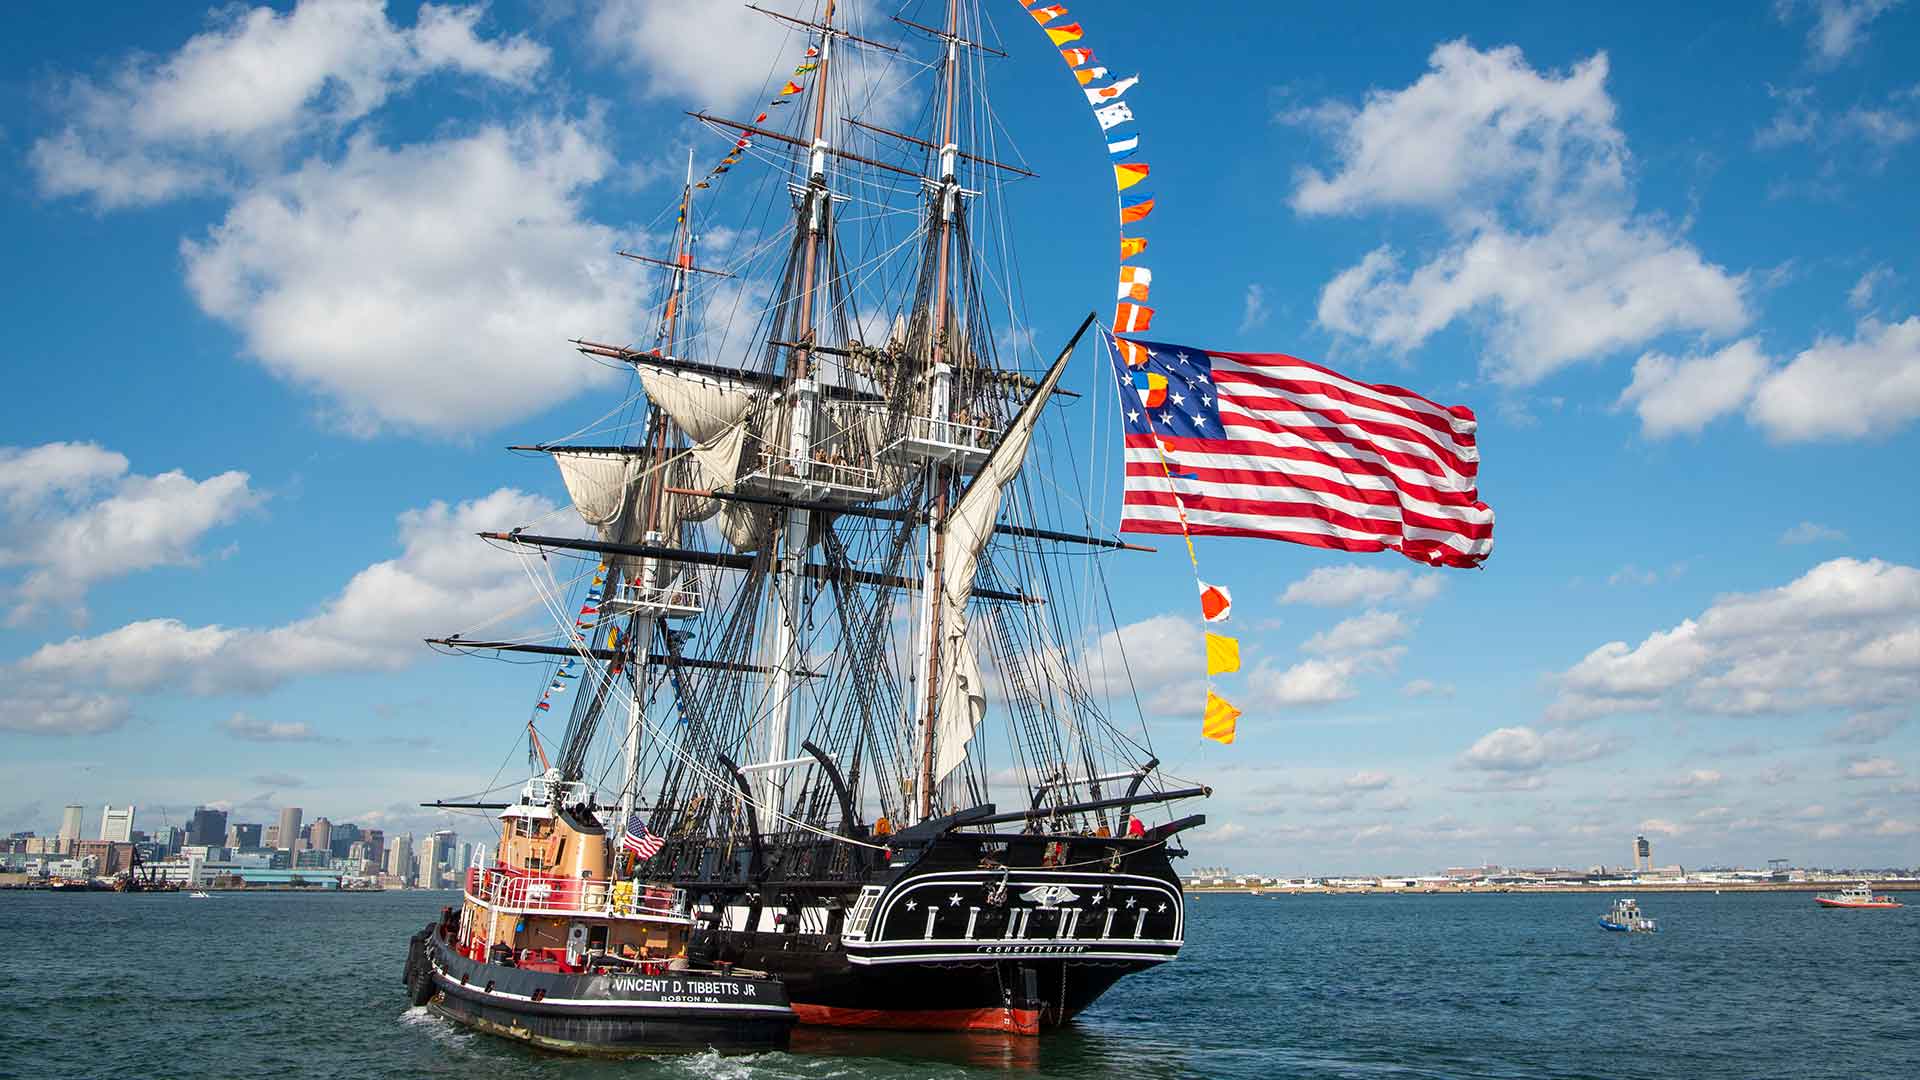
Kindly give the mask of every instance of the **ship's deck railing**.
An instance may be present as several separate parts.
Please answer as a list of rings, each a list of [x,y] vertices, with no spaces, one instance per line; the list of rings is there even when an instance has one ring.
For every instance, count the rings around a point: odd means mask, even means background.
[[[524,801],[535,806],[546,806],[561,800],[570,805],[585,801],[587,786],[579,782],[550,780],[540,775],[528,780],[523,789]]]
[[[636,885],[632,882],[583,879],[525,873],[499,868],[469,868],[466,893],[473,900],[505,912],[516,912],[687,921],[689,917],[684,891],[673,887]]]
[[[672,619],[692,617],[703,612],[703,595],[696,580],[682,579],[668,585],[651,587],[634,584],[623,584],[600,605],[603,611],[625,612],[638,611]]]
[[[762,448],[760,452],[751,456],[746,474],[742,479],[742,487],[761,488],[783,494],[797,494],[829,501],[864,500],[876,498],[883,494],[878,467],[872,460],[856,461],[824,449],[817,450],[810,461],[771,448]]]
[[[918,463],[928,461],[946,462],[970,472],[982,465],[1001,436],[1000,428],[952,419],[943,419],[930,416],[913,416],[908,418],[902,435],[882,450],[885,459]]]

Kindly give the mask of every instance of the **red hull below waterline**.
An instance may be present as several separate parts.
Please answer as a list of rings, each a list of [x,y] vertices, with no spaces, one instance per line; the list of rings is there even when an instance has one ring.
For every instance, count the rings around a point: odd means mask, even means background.
[[[1864,909],[1896,909],[1905,906],[1899,902],[1878,900],[1870,902],[1843,901],[1820,897],[1816,897],[1816,903],[1827,908]]]
[[[1039,1009],[1000,1008],[917,1010],[865,1009],[796,1004],[794,1008],[802,1023],[815,1025],[903,1030],[986,1031],[1036,1036],[1041,1030]]]

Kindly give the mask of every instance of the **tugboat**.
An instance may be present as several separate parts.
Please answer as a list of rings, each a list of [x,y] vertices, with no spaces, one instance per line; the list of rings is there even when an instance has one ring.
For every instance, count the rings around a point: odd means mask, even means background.
[[[1616,900],[1609,912],[1598,919],[1601,929],[1614,932],[1654,932],[1657,928],[1655,920],[1643,916],[1634,898],[1623,898]]]
[[[784,1049],[796,1018],[781,984],[763,973],[689,962],[685,949],[692,922],[682,892],[637,886],[611,872],[621,853],[611,848],[592,804],[554,768],[525,785],[520,801],[503,809],[498,861],[470,869],[461,910],[449,908],[412,938],[403,979],[412,1002],[469,1027],[559,1051],[587,1053]]]
[[[1845,888],[1836,894],[1816,894],[1815,899],[1817,904],[1826,909],[1900,909],[1904,904],[1887,897],[1876,896],[1867,883],[1862,882]]]

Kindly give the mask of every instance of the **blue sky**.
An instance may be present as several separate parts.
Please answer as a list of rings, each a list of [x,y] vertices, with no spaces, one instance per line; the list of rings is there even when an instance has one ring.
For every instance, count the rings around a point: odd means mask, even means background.
[[[1496,555],[1476,573],[1243,540],[1202,543],[1206,575],[1233,588],[1248,670],[1222,687],[1246,712],[1234,747],[1204,745],[1177,701],[1154,705],[1156,746],[1174,771],[1218,786],[1195,857],[1269,871],[1418,870],[1451,863],[1622,862],[1633,833],[1648,831],[1663,862],[1920,863],[1920,556],[1911,463],[1920,459],[1920,213],[1912,197],[1920,151],[1920,7],[1825,1],[1694,9],[1390,9],[1380,18],[1273,6],[1070,5],[1104,64],[1143,79],[1130,96],[1153,177],[1154,339],[1301,356],[1479,411],[1482,495],[1498,513]],[[623,378],[568,351],[564,338],[638,339],[647,280],[604,253],[666,233],[685,146],[719,150],[681,109],[745,110],[788,44],[763,16],[694,0],[546,5],[280,4],[270,9],[16,5],[0,18],[0,223],[8,332],[0,410],[0,507],[13,542],[0,558],[1,829],[54,828],[63,803],[230,804],[248,821],[279,805],[397,828],[435,824],[408,804],[481,787],[502,763],[538,676],[508,666],[438,658],[414,642],[527,599],[519,569],[472,551],[471,531],[539,518],[565,497],[546,464],[501,453],[503,444],[559,437],[593,421],[625,392]],[[1006,0],[984,5],[1010,58],[993,67],[995,111],[1041,181],[1013,189],[1038,347],[1106,303],[1113,272],[1112,195],[1097,129],[1041,34]],[[1184,686],[1198,665],[1189,574],[1173,545],[1108,565],[1130,650],[1151,682]]]

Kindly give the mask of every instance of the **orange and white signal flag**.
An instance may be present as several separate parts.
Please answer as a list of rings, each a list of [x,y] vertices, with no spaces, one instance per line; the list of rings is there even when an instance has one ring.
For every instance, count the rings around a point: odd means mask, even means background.
[[[1125,301],[1117,303],[1113,325],[1113,331],[1132,333],[1149,331],[1154,309]]]
[[[1199,586],[1201,608],[1204,619],[1210,623],[1228,621],[1232,602],[1230,593],[1225,587],[1213,585],[1200,581]]]
[[[1112,339],[1123,361],[1128,368],[1137,368],[1146,365],[1151,359],[1150,351],[1144,346],[1137,343],[1116,337]]]
[[[1119,279],[1116,300],[1146,301],[1149,297],[1149,292],[1151,281],[1151,270],[1145,267],[1121,266],[1119,273]]]

